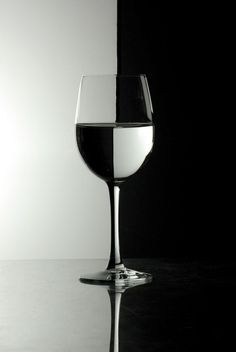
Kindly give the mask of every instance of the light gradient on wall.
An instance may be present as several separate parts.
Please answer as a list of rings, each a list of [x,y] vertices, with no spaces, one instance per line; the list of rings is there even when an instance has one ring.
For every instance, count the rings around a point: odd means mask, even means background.
[[[85,166],[78,153],[75,140],[74,119],[79,82],[82,74],[101,73],[116,73],[116,0],[0,0],[0,259],[63,258],[106,258],[109,254],[109,234],[110,226],[108,193],[105,183],[92,174]]]

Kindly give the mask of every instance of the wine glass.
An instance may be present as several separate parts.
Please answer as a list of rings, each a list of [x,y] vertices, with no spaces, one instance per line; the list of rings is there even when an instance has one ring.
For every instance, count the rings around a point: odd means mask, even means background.
[[[123,182],[139,170],[144,164],[153,147],[154,137],[154,125],[152,121],[152,104],[146,75],[107,75],[84,75],[81,79],[78,97],[75,122],[76,126],[76,138],[79,151],[88,168],[96,175],[105,181],[109,190],[111,210],[111,242],[110,257],[106,271],[82,275],[80,281],[91,281],[101,284],[113,284],[117,286],[131,286],[136,282],[149,282],[153,279],[151,274],[125,268],[120,254],[119,237],[119,198],[120,188]]]

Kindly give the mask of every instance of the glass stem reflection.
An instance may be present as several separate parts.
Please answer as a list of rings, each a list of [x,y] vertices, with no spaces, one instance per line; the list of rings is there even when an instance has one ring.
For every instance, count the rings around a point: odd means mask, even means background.
[[[110,198],[111,214],[111,241],[110,258],[107,269],[123,268],[124,266],[122,262],[120,254],[119,235],[119,203],[120,187],[112,182],[108,182],[107,184],[108,186]]]
[[[119,324],[120,308],[122,293],[123,292],[116,292],[108,290],[111,306],[111,327],[110,346],[110,352],[119,352]]]

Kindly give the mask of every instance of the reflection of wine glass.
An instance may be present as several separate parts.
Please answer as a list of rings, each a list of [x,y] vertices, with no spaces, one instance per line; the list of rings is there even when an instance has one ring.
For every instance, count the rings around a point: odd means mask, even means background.
[[[110,282],[110,287],[108,283],[102,286],[102,288],[106,289],[109,295],[111,311],[111,318],[110,341],[110,345],[109,352],[119,352],[119,333],[120,313],[122,297],[122,296],[129,288],[144,284],[147,283],[140,280],[132,280],[132,284],[128,286],[119,287],[115,286],[112,282]],[[84,280],[80,280],[83,282],[87,284],[94,284],[94,281],[90,281],[88,280],[84,282]]]
[[[83,76],[81,80],[76,112],[76,132],[77,142],[80,153],[90,170],[106,182],[109,190],[111,206],[111,244],[110,259],[106,271],[91,274],[87,274],[82,277],[83,281],[90,280],[100,283],[112,282],[118,286],[130,286],[134,281],[151,282],[151,275],[126,268],[121,260],[119,244],[119,194],[121,184],[130,176],[137,172],[145,162],[152,149],[154,137],[154,126],[152,122],[152,106],[146,75],[131,76],[113,75],[98,75],[96,76]]]

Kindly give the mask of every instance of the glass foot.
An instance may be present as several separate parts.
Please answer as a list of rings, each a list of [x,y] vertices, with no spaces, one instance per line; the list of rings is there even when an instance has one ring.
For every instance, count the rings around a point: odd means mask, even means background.
[[[152,281],[152,275],[147,273],[141,272],[123,267],[124,268],[109,269],[99,272],[88,274],[83,275],[80,277],[80,281],[86,283],[90,283],[106,285],[123,286],[129,287],[131,286],[135,286],[138,284],[148,283]]]

